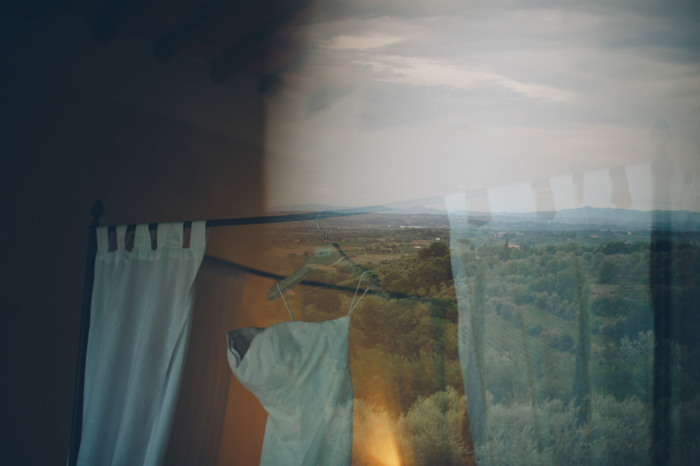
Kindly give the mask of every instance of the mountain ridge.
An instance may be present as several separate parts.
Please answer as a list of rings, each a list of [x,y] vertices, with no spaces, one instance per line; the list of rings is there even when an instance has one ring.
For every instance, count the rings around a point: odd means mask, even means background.
[[[575,226],[591,226],[620,229],[633,228],[669,228],[700,229],[700,213],[686,210],[653,210],[643,211],[637,210],[587,206],[556,211],[526,212],[521,213],[513,212],[456,211],[448,214],[458,222],[460,217],[474,226],[511,226],[528,227],[545,225],[549,228],[571,228]],[[407,208],[380,206],[367,207],[368,212],[380,215],[417,215],[448,216],[447,211],[423,206],[414,206]],[[310,203],[276,207],[274,212],[310,212],[363,211],[363,208],[355,208],[332,206],[323,204]]]

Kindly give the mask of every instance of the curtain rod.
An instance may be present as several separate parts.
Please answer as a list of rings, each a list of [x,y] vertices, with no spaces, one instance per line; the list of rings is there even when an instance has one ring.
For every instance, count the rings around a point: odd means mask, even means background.
[[[206,220],[206,227],[237,226],[260,224],[267,224],[292,222],[345,217],[351,216],[386,212],[394,209],[411,207],[426,204],[435,204],[445,201],[443,196],[432,197],[379,205],[312,212],[278,215],[216,219],[212,219]],[[104,209],[102,202],[99,200],[94,203],[92,208],[93,216],[98,218],[102,216]],[[158,222],[149,222],[149,229],[153,230],[157,228]],[[192,220],[182,222],[187,227],[191,227]],[[108,225],[107,227],[112,229],[118,225]],[[136,224],[129,224],[130,228]]]
[[[445,199],[444,195],[425,198],[370,206],[294,214],[218,219],[206,220],[206,227],[233,226],[274,223],[281,223],[343,217],[349,216],[384,212],[395,209],[442,203]],[[486,194],[488,189],[483,187],[475,189],[461,190],[466,199],[480,198]],[[98,220],[104,211],[102,203],[99,199],[92,205],[93,219],[96,211],[99,211]],[[618,165],[606,168],[611,173],[623,172],[629,165]],[[528,180],[533,186],[548,183],[551,178]],[[570,174],[574,179],[579,179],[584,175],[583,171]],[[148,224],[151,231],[157,227],[158,222],[153,222]],[[188,228],[192,221],[183,221]],[[108,228],[113,228],[117,225],[108,225]],[[128,226],[133,227],[134,223]]]
[[[281,223],[321,219],[336,218],[358,215],[375,213],[379,213],[383,211],[391,210],[391,208],[386,206],[374,206],[359,208],[343,209],[332,211],[311,212],[295,214],[276,215],[252,217],[206,220],[206,227],[232,226],[275,223]]]
[[[432,204],[439,203],[444,201],[444,196],[437,196],[432,197],[379,205],[351,208],[294,214],[236,218],[207,220],[206,227],[230,226],[271,223],[280,223],[312,220],[344,217],[358,215],[386,212],[398,208],[403,208],[425,204]]]

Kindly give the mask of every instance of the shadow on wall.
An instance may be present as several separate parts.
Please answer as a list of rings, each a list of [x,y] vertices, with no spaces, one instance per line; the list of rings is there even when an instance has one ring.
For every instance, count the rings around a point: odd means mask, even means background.
[[[102,224],[134,223],[261,215],[262,211],[262,163],[260,145],[263,122],[256,79],[237,75],[223,83],[210,82],[206,66],[183,57],[162,64],[151,59],[149,43],[123,33],[104,45],[91,40],[87,21],[60,11],[52,11],[37,19],[8,15],[2,23],[3,44],[13,44],[4,63],[2,92],[4,125],[2,181],[4,218],[12,219],[4,264],[12,270],[10,280],[3,280],[4,312],[2,343],[5,408],[2,415],[6,449],[2,460],[8,464],[62,464],[68,452],[90,205],[100,198],[107,209]],[[223,256],[243,263],[255,256],[258,235],[250,229],[227,232],[226,243],[246,244],[247,248],[218,247]]]

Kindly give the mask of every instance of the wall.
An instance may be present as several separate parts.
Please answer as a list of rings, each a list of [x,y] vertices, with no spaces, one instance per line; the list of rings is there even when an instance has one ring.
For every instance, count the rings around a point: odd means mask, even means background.
[[[0,89],[3,126],[1,183],[5,277],[2,281],[2,386],[3,464],[64,464],[68,453],[87,238],[91,203],[100,198],[107,209],[101,224],[186,220],[261,215],[262,206],[262,161],[260,144],[263,127],[262,106],[256,90],[257,81],[250,76],[235,76],[220,85],[209,81],[207,65],[182,56],[164,64],[151,60],[151,44],[123,33],[106,44],[91,41],[88,20],[53,10],[41,17],[30,20],[18,15],[5,15],[2,21],[3,73]],[[255,257],[257,235],[250,230],[231,231],[213,252],[243,263]]]

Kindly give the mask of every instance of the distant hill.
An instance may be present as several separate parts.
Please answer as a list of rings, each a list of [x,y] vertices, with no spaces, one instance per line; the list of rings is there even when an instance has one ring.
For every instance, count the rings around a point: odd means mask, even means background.
[[[284,206],[277,206],[270,209],[269,212],[322,212],[337,211],[360,210],[364,210],[363,207],[352,208],[343,206],[333,206],[324,204],[312,203],[298,204]],[[423,214],[438,215],[446,215],[447,211],[423,206],[414,206],[406,208],[399,208],[379,205],[367,207],[366,211],[384,214],[419,215]]]
[[[296,204],[292,205],[276,206],[269,209],[269,212],[273,213],[276,212],[314,212],[331,211],[342,210],[347,209],[347,207],[339,206],[333,206],[324,204],[314,203],[307,203],[305,204]]]
[[[390,214],[413,215],[447,215],[447,211],[423,206],[413,206],[413,207],[401,209],[394,208],[390,208],[382,213]]]
[[[457,211],[452,214],[458,218],[464,216],[464,221],[473,227],[479,227],[497,229],[538,229],[563,230],[580,229],[647,230],[654,226],[660,229],[671,229],[691,231],[700,229],[700,213],[688,211],[647,211],[607,208],[584,207],[557,211],[517,213],[507,212],[494,213]],[[399,208],[380,206],[367,207],[371,218],[364,216],[361,222],[371,224],[403,224],[420,225],[424,223],[433,226],[442,223],[437,217],[444,217],[446,225],[447,211],[423,206],[415,206],[407,208]],[[274,207],[273,212],[322,212],[351,211],[356,209],[344,207],[313,203]],[[346,222],[353,222],[351,215]]]

